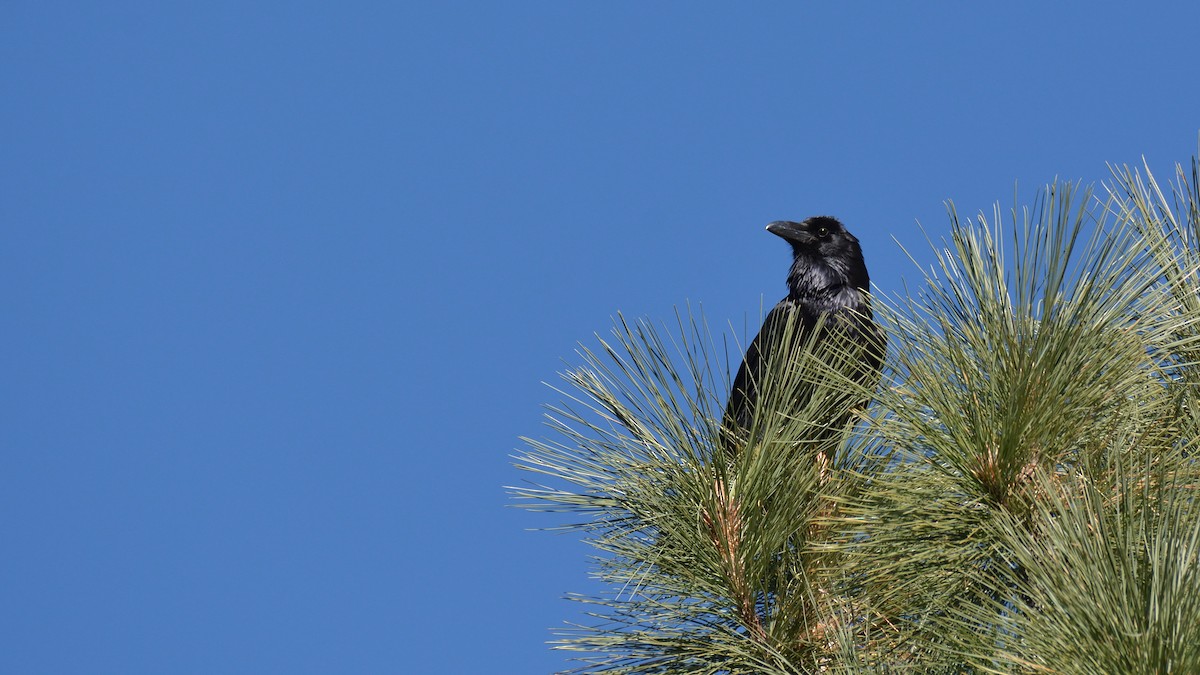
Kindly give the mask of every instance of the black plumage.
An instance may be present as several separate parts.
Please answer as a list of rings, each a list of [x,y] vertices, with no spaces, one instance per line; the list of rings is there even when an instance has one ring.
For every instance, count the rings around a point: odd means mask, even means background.
[[[750,345],[734,380],[722,424],[726,447],[736,450],[738,441],[753,424],[764,374],[778,354],[797,354],[796,345],[812,338],[814,347],[808,354],[833,354],[842,359],[848,354],[852,355],[851,361],[838,361],[838,367],[851,370],[846,374],[871,388],[878,379],[884,350],[884,336],[873,318],[868,298],[869,278],[858,240],[835,218],[819,215],[801,222],[778,221],[770,223],[765,229],[789,242],[793,250],[793,261],[787,277],[788,295],[769,312],[759,333]],[[865,405],[866,401],[846,400],[822,422],[825,428],[833,430],[844,428],[855,405]],[[794,413],[804,409],[812,392],[811,388],[801,388],[789,394],[792,399],[781,412]],[[783,326],[793,320],[794,328],[786,338]],[[784,339],[789,339],[791,344],[779,344]]]

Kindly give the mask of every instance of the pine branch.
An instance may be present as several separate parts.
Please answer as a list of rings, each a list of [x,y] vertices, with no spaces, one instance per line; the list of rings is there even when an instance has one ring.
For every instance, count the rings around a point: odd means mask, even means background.
[[[1050,185],[1031,206],[962,220],[950,205],[950,239],[934,248],[936,262],[911,294],[874,300],[890,344],[882,386],[876,392],[846,375],[853,350],[806,342],[762,376],[763,410],[729,453],[719,420],[730,377],[726,352],[689,307],[667,328],[617,317],[613,333],[578,351],[582,365],[564,374],[563,402],[548,411],[552,440],[527,440],[515,463],[537,482],[511,490],[524,508],[575,515],[574,529],[596,547],[595,572],[612,591],[599,597],[572,597],[590,608],[593,623],[564,630],[556,647],[577,653],[587,673],[1200,672],[1200,252],[1200,164],[1164,190],[1149,173],[1117,168],[1102,200],[1069,184]],[[848,415],[862,421],[852,432],[830,421],[872,395],[876,404]],[[800,386],[812,394],[801,412],[784,405]]]

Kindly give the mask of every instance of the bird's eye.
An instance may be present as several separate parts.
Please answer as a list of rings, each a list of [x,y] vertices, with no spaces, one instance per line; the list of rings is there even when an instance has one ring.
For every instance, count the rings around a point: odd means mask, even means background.
[[[824,238],[824,237],[828,236],[829,232],[829,228],[823,225],[818,227],[817,232],[818,237]]]

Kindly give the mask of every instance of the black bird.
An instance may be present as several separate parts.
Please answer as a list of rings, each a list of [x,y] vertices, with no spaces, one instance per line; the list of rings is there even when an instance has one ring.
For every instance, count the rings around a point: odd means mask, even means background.
[[[868,298],[869,278],[858,240],[835,218],[817,215],[802,222],[774,221],[765,229],[792,244],[793,261],[787,277],[788,295],[769,312],[759,333],[750,345],[734,380],[722,423],[724,442],[727,448],[736,451],[739,440],[753,423],[763,377],[773,356],[797,353],[796,346],[810,339],[814,340],[812,354],[851,353],[856,360],[845,364],[850,376],[864,385],[873,386],[878,379],[886,340],[873,318]],[[832,419],[822,420],[826,428],[840,433],[848,421],[851,409],[868,401],[847,401]],[[796,390],[794,407],[780,411],[785,413],[803,411],[812,393],[811,389]],[[784,326],[795,321],[790,344],[780,344]]]

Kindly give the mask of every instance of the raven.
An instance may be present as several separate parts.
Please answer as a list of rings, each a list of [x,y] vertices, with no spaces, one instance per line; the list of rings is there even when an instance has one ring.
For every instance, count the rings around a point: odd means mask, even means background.
[[[886,340],[873,318],[867,295],[869,278],[858,241],[836,218],[818,215],[802,222],[774,221],[765,228],[792,245],[793,260],[787,279],[788,295],[769,312],[759,333],[750,345],[734,380],[722,424],[722,434],[727,448],[737,448],[738,438],[751,428],[754,419],[763,377],[772,370],[767,367],[773,356],[802,353],[796,348],[811,340],[812,354],[851,356],[852,360],[846,363],[847,374],[864,385],[873,386],[879,376]],[[848,400],[832,419],[819,420],[825,428],[840,433],[849,420],[850,412],[856,402]],[[795,393],[795,402],[779,412],[794,414],[803,410],[812,394],[812,388],[800,388]],[[791,344],[780,344],[786,335]]]

